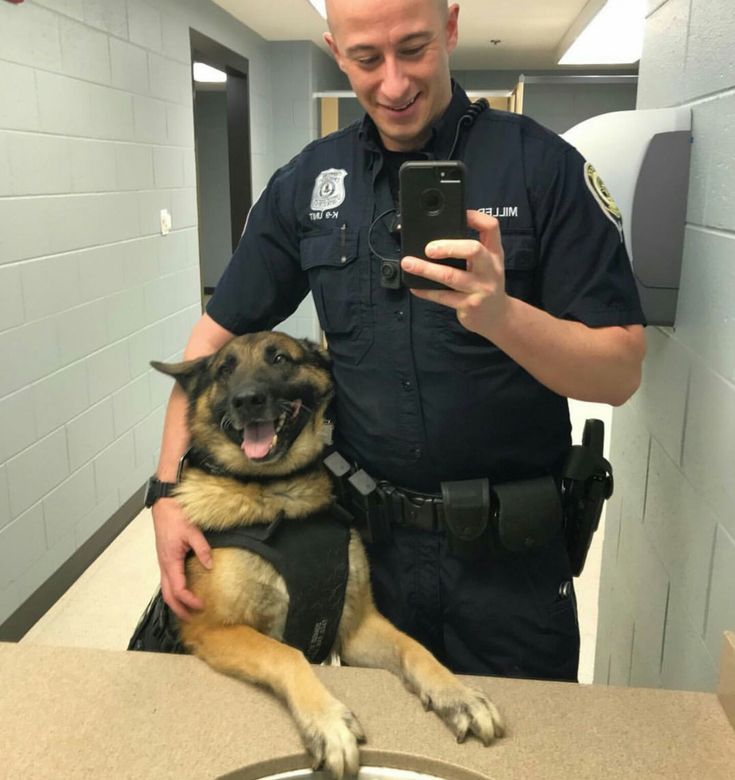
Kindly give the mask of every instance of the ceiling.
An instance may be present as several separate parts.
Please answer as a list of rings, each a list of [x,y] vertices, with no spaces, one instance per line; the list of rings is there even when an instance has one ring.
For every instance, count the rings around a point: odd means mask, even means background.
[[[586,4],[588,0],[461,0],[459,22],[460,27],[459,46],[452,56],[451,65],[456,70],[479,69],[551,69],[563,71],[575,70],[567,66],[557,66],[557,47]],[[306,0],[213,0],[220,6],[265,39],[275,41],[310,40],[327,52],[322,36],[327,24]],[[596,71],[606,68],[594,66]],[[497,44],[492,43],[492,39],[501,41]]]

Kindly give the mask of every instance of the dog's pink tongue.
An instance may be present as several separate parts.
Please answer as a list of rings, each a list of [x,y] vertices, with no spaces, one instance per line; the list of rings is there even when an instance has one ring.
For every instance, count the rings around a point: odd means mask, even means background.
[[[259,459],[264,457],[269,453],[275,430],[272,422],[264,422],[247,425],[244,430],[242,449],[247,456],[252,459]]]

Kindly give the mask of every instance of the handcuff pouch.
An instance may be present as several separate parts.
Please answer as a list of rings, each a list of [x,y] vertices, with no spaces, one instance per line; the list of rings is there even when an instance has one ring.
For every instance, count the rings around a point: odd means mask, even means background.
[[[489,479],[481,479],[441,482],[444,519],[448,534],[449,548],[453,555],[468,560],[476,560],[488,554],[488,544],[491,544],[489,527],[492,507]]]
[[[557,484],[551,476],[515,481],[492,486],[496,501],[496,525],[499,544],[505,550],[512,553],[533,552],[543,547],[556,535],[560,534],[562,529],[562,509]]]

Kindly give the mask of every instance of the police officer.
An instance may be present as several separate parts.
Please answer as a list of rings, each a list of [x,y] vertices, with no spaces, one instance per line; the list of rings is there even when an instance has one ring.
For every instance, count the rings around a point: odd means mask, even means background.
[[[457,132],[470,104],[463,90],[450,79],[448,58],[457,41],[459,7],[440,0],[328,0],[329,46],[365,110],[364,121],[311,144],[274,175],[249,215],[244,235],[204,314],[194,328],[184,356],[193,358],[214,352],[235,334],[272,328],[292,313],[310,289],[328,342],[337,390],[335,442],[341,454],[376,478],[406,491],[436,494],[443,481],[487,478],[495,485],[547,474],[558,479],[571,441],[567,397],[619,405],[637,389],[645,348],[642,315],[623,241],[619,213],[595,172],[567,143],[526,117],[488,110]],[[576,680],[579,640],[569,562],[560,536],[534,552],[462,560],[449,552],[445,528],[414,527],[409,523],[392,528],[390,542],[369,548],[377,608],[456,672]],[[404,257],[403,270],[446,284],[449,290],[390,289],[382,286],[378,255],[399,251],[388,219],[376,219],[395,206],[399,165],[407,159],[444,159],[451,154],[466,164],[470,239],[434,241],[426,251],[433,258],[467,258],[466,271]],[[164,599],[182,619],[201,604],[185,586],[182,559],[191,547],[205,566],[211,563],[208,546],[172,498],[163,498],[153,508]],[[168,407],[158,478],[173,482],[178,458],[186,448],[185,398],[175,387]]]

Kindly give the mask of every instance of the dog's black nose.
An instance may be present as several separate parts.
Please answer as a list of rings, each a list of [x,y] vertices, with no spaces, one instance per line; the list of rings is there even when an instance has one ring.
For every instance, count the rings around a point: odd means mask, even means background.
[[[256,391],[249,391],[236,394],[232,398],[233,407],[238,410],[257,410],[263,408],[267,401],[267,397],[264,392]]]

